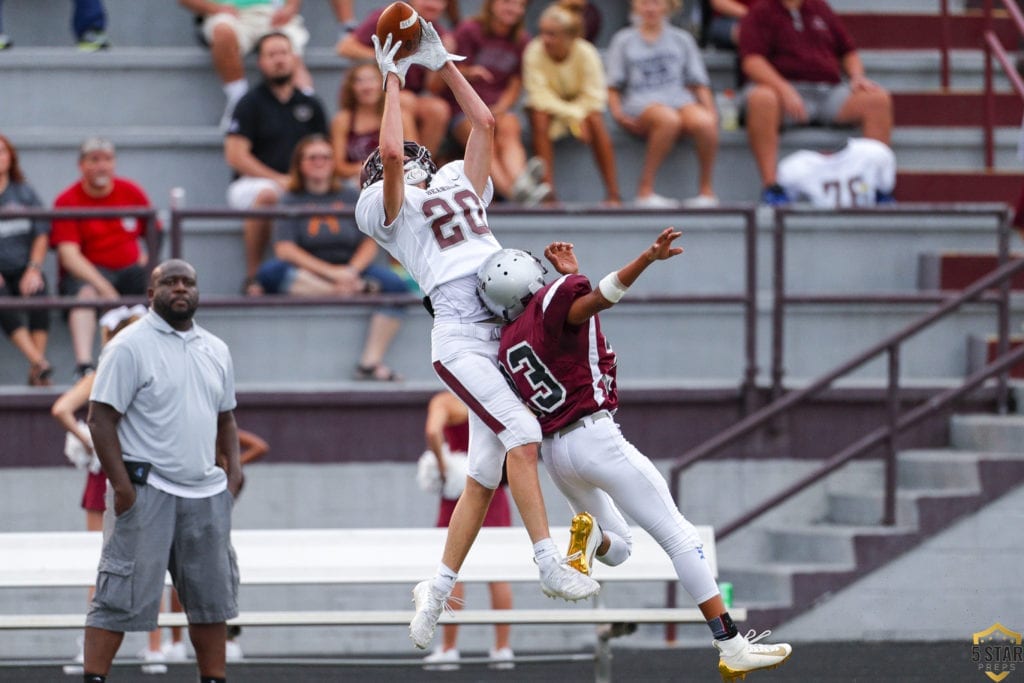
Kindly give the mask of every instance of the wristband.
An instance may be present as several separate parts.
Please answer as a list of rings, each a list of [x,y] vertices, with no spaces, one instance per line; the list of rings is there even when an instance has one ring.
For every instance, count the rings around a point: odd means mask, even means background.
[[[619,279],[615,270],[600,280],[598,288],[605,299],[612,303],[617,303],[626,294],[628,287],[624,286]]]

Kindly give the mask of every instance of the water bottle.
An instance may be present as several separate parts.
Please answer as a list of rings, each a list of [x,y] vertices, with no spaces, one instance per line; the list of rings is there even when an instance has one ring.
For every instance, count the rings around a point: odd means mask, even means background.
[[[729,131],[737,130],[739,126],[739,113],[735,93],[732,89],[726,89],[721,92],[716,94],[716,102],[722,130]]]
[[[175,209],[179,209],[184,208],[186,192],[184,188],[180,187],[173,187],[170,191],[170,208]]]

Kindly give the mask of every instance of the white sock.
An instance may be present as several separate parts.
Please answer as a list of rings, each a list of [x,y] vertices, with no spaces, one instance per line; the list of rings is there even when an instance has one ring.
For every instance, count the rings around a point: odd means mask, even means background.
[[[437,590],[441,592],[445,595],[450,595],[458,579],[458,573],[448,567],[444,563],[440,563],[436,573],[431,582],[432,586]]]
[[[248,90],[248,83],[246,79],[242,78],[225,84],[223,86],[223,91],[229,102],[236,102],[244,96]]]
[[[548,537],[534,544],[534,555],[538,565],[544,570],[548,569],[560,559],[559,553],[552,539]]]

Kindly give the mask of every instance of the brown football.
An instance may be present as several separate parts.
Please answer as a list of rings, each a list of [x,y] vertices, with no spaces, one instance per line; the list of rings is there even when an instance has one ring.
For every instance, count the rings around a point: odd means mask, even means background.
[[[383,46],[389,33],[393,36],[393,42],[401,40],[402,44],[395,55],[396,60],[409,56],[418,49],[421,38],[421,28],[418,14],[414,8],[405,2],[394,2],[385,9],[378,19],[376,27],[376,34],[382,46]]]

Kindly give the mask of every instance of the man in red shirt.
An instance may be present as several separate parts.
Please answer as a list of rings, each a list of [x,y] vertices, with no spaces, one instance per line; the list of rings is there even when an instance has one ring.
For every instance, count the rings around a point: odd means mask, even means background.
[[[101,299],[115,299],[122,295],[145,295],[147,284],[146,264],[149,256],[138,242],[145,234],[145,222],[135,218],[88,218],[84,219],[54,219],[49,242],[56,251],[60,268],[59,293],[86,301]],[[115,153],[113,144],[105,138],[89,137],[81,146],[79,159],[80,179],[62,192],[54,202],[56,209],[74,208],[119,209],[129,207],[149,207],[150,203],[144,191],[133,182],[115,176]],[[93,350],[96,330],[96,309],[92,307],[70,309],[68,323],[77,367],[76,375],[83,376],[95,370]]]
[[[779,135],[781,126],[817,124],[857,125],[863,127],[862,135],[889,144],[892,126],[892,102],[889,92],[866,77],[863,65],[850,36],[825,0],[762,0],[753,5],[740,23],[739,48],[742,70],[750,82],[744,94],[748,139],[764,186],[762,201],[770,206],[789,203],[785,193],[776,181]]]

